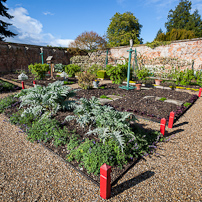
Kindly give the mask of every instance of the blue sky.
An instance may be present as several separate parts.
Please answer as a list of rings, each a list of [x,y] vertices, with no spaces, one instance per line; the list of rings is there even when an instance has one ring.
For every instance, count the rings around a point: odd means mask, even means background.
[[[143,26],[140,37],[143,38],[144,43],[153,41],[160,27],[165,32],[165,23],[167,20],[168,13],[170,9],[174,9],[179,4],[179,0],[56,0],[7,0],[5,6],[9,8],[8,12],[15,17],[9,21],[12,25],[8,29],[19,35],[13,38],[7,38],[6,41],[11,42],[38,45],[50,45],[55,46],[68,47],[68,44],[84,31],[93,31],[102,36],[105,34],[110,23],[110,20],[116,12],[122,13],[127,12],[132,12],[139,22]],[[197,7],[199,13],[202,17],[202,0],[192,0],[192,13]],[[6,20],[0,16],[0,19]]]

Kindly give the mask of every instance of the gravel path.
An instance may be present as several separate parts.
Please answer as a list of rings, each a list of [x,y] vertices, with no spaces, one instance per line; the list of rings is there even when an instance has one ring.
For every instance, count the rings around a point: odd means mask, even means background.
[[[129,171],[124,176],[112,189],[111,198],[107,201],[198,201],[202,201],[202,187],[201,189],[202,175],[201,169],[202,165],[201,160],[202,154],[201,150],[202,146],[202,138],[201,134],[202,126],[202,97],[196,101],[196,102],[189,110],[175,125],[173,129],[166,128],[166,134],[171,139],[167,142],[159,143],[155,154],[145,157],[141,160]],[[99,188],[61,160],[55,155],[44,148],[40,144],[28,142],[25,135],[18,127],[10,124],[4,115],[0,115],[0,201],[27,201],[86,201],[104,201],[99,195]],[[159,130],[160,124],[140,119],[139,123],[147,127]]]

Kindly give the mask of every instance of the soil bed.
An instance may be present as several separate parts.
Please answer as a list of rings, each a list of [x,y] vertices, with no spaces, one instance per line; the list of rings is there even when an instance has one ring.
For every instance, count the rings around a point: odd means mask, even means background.
[[[59,156],[65,161],[68,163],[85,176],[86,176],[93,181],[92,182],[99,186],[100,179],[100,175],[95,176],[93,173],[89,174],[87,171],[84,167],[79,167],[79,163],[76,161],[67,162],[66,159],[67,154],[71,151],[68,151],[66,145],[57,146],[57,147],[53,144],[53,140],[50,141],[46,142],[42,141],[41,144],[45,147],[53,152]],[[69,132],[75,130],[75,133],[78,134],[81,143],[85,138],[87,138],[92,139],[96,141],[100,141],[97,137],[90,135],[92,136],[85,136],[85,134],[89,129],[87,126],[85,130],[82,129],[80,125],[73,120],[69,122],[64,122],[65,117],[69,115],[73,115],[73,112],[65,111],[67,112],[63,112],[59,111],[56,115],[52,117],[59,121],[61,123],[61,127],[67,127]],[[112,166],[111,179],[111,185],[115,185],[120,178],[136,163],[137,163],[140,158],[141,157],[138,158],[128,159],[128,164],[122,166],[122,168],[121,168],[117,166]],[[16,113],[19,109],[20,103],[18,102],[19,103],[14,106],[10,107],[5,110],[4,114],[9,118],[11,117],[13,113]],[[155,132],[151,129],[144,129],[145,133],[149,136],[151,132]],[[138,123],[132,123],[131,125],[134,129],[134,131],[136,127],[142,127],[143,126],[139,126]],[[26,126],[24,125],[18,125],[21,130],[26,131]],[[150,152],[154,152],[155,148],[151,148]],[[18,101],[17,97],[16,99],[15,97],[16,101]],[[90,128],[93,129],[93,127]]]
[[[163,97],[167,99],[182,101],[183,103],[190,102],[191,98],[194,96],[186,92],[181,92],[173,90],[150,88],[149,90],[145,90],[137,91],[136,89],[130,90],[124,90],[120,88],[118,84],[105,84],[105,89],[97,89],[81,90],[79,89],[76,93],[76,99],[85,98],[89,99],[93,96],[98,98],[102,95],[115,95],[123,97],[113,101],[109,101],[107,104],[113,107],[119,111],[125,111],[132,112],[136,115],[151,119],[151,120],[160,122],[161,118],[165,118],[168,120],[171,111],[176,111],[180,106],[173,103],[165,102],[166,101],[155,100],[155,97]],[[155,96],[151,97],[144,98],[147,96]]]
[[[33,82],[34,80],[37,82],[35,83],[42,86],[46,86],[50,83],[52,83],[58,80],[58,81],[62,81],[65,80],[61,77],[56,77],[56,73],[53,74],[53,75],[55,79],[56,80],[50,79],[52,80],[47,80],[51,77],[50,76],[46,76],[45,78],[41,80],[35,80],[35,79],[34,75],[29,73],[27,73],[28,79],[24,81],[25,85],[28,85],[33,86]],[[2,74],[2,78],[8,79],[9,80],[14,81],[21,84],[21,80],[18,80],[18,78],[19,74],[11,73],[3,75]],[[75,78],[68,78],[67,82],[68,81],[73,81],[75,84],[77,81],[77,79]]]

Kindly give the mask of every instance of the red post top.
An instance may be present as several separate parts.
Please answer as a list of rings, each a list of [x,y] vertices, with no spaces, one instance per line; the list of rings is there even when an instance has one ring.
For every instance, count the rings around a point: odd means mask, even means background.
[[[164,125],[166,124],[166,119],[164,118],[161,119],[161,124]]]
[[[105,163],[100,167],[100,175],[102,175],[106,177],[108,177],[110,175],[111,171],[111,166],[110,166]]]

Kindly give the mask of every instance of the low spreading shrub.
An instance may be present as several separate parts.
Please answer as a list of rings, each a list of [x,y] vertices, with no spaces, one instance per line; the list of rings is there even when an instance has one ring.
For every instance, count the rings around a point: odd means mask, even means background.
[[[15,104],[19,102],[14,98],[14,95],[10,95],[1,99],[0,100],[0,113],[2,113],[6,110],[5,109],[10,107],[14,105],[17,105]]]
[[[97,77],[93,74],[91,74],[87,72],[88,73],[82,72],[80,72],[76,74],[78,78],[78,85],[83,89],[87,89],[92,88],[93,82],[96,78]]]
[[[67,73],[69,77],[75,77],[75,74],[80,71],[81,71],[81,67],[77,66],[79,65],[72,64],[68,64],[70,65],[67,65],[63,68],[65,68],[65,72]]]
[[[31,72],[35,77],[35,79],[41,79],[45,78],[45,74],[48,70],[49,72],[49,65],[47,64],[36,63],[33,65],[34,64],[30,64],[28,67]]]

